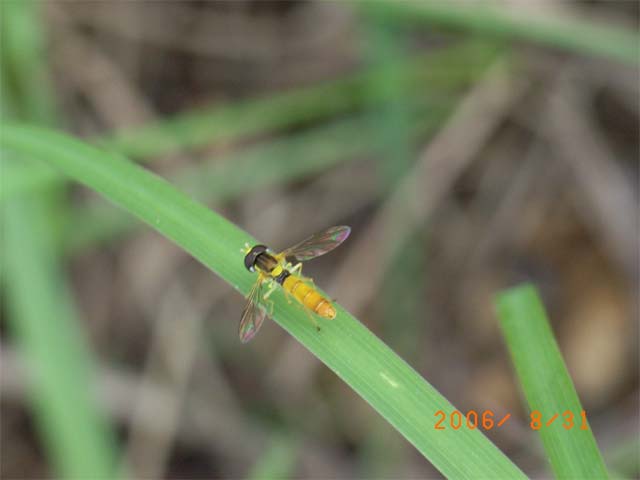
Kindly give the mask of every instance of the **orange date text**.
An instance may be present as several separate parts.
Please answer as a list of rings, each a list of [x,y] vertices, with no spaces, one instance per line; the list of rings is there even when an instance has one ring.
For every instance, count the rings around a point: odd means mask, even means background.
[[[493,411],[489,410],[480,411],[470,410],[465,414],[457,410],[455,410],[448,414],[441,410],[435,412],[436,421],[434,425],[434,429],[439,430],[445,430],[449,428],[454,430],[458,430],[462,428],[473,430],[480,428],[486,431],[501,427],[510,419],[511,415],[509,413],[496,417]],[[557,421],[566,430],[570,430],[579,425],[580,430],[587,430],[588,426],[586,418],[586,413],[583,409],[578,416],[569,410],[562,413],[557,413],[544,418],[541,412],[537,410],[533,410],[529,416],[529,425],[532,430],[539,430],[542,428],[550,427]]]

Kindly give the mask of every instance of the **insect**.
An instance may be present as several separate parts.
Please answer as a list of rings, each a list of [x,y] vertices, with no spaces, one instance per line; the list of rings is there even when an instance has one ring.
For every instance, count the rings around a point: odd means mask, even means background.
[[[319,331],[319,327],[313,316],[314,314],[327,319],[334,319],[337,313],[331,302],[319,293],[312,280],[301,275],[302,262],[324,255],[341,244],[350,235],[350,226],[335,226],[318,233],[279,253],[274,253],[264,245],[257,245],[250,247],[247,243],[242,253],[245,253],[244,264],[249,271],[258,273],[258,277],[247,298],[247,304],[242,314],[239,329],[239,338],[244,344],[253,338],[268,315],[264,303],[277,287],[281,286],[287,298],[294,297],[310,315],[311,320]]]

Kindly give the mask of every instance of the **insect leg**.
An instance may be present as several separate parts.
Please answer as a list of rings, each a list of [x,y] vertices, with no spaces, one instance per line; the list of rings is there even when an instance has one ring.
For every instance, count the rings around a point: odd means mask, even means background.
[[[285,299],[287,300],[288,304],[292,304],[292,300],[291,299],[293,296],[287,289],[283,288],[284,296],[285,294]]]
[[[316,328],[318,332],[319,330],[320,332],[320,327],[312,312],[302,304],[298,304],[301,309],[306,313],[310,320]],[[293,294],[285,289],[283,289],[283,291],[288,302],[290,304],[292,303],[291,298],[294,297]]]
[[[317,321],[314,317],[314,316],[307,308],[303,308],[303,309],[307,314],[309,318],[315,327],[318,332],[321,330],[321,329]]]
[[[302,304],[300,304],[300,308],[306,313],[309,319],[313,324],[318,332],[321,330],[321,329],[315,317],[314,313],[313,313],[306,307]]]
[[[269,284],[269,288],[267,292],[263,295],[263,300],[267,300],[271,294],[275,291],[278,285],[271,279],[267,280],[267,281]]]
[[[290,263],[287,264],[288,269],[291,273],[295,273],[299,275],[302,275],[302,267],[303,265],[301,261],[294,266]],[[312,278],[308,277],[305,277],[305,280],[309,281],[311,284],[315,285],[315,283]]]
[[[301,275],[302,269],[302,263],[300,262],[294,266],[291,264],[289,264],[290,272],[292,273],[296,273],[300,275]]]

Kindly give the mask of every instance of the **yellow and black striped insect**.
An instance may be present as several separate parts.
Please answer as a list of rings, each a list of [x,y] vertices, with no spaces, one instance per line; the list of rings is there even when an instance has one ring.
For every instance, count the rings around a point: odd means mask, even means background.
[[[258,278],[247,298],[248,302],[243,312],[239,328],[240,340],[245,343],[251,340],[258,331],[267,315],[266,307],[264,303],[277,287],[281,286],[288,298],[292,296],[307,311],[326,319],[334,319],[337,313],[331,302],[320,293],[310,279],[301,275],[302,262],[321,256],[339,246],[350,234],[350,226],[337,226],[326,229],[279,253],[272,252],[265,245],[247,246],[242,250],[245,254],[244,263],[249,272],[258,272]],[[319,328],[312,316],[313,323]]]

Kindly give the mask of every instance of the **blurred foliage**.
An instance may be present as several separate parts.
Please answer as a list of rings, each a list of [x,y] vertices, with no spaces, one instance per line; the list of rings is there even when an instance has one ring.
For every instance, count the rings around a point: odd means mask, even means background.
[[[254,239],[226,222],[226,217],[269,242],[287,244],[326,221],[354,225],[353,241],[318,265],[318,283],[349,301],[360,283],[377,281],[352,268],[348,282],[325,274],[358,255],[383,270],[373,298],[352,308],[384,344],[344,312],[316,338],[306,321],[277,295],[277,320],[361,393],[446,475],[496,474],[497,469],[534,476],[549,476],[522,426],[486,433],[517,467],[475,431],[432,431],[434,410],[451,407],[445,396],[461,406],[495,405],[518,416],[519,405],[509,378],[490,299],[515,277],[539,284],[563,353],[613,475],[637,476],[637,432],[627,432],[638,403],[637,327],[630,326],[629,298],[637,296],[637,279],[623,276],[608,257],[607,230],[629,212],[618,209],[619,186],[630,185],[637,199],[638,9],[630,2],[509,5],[379,1],[348,5],[326,2],[123,2],[44,2],[0,1],[0,110],[3,138],[19,138],[20,148],[0,150],[3,245],[1,253],[3,389],[2,477],[113,478],[120,446],[135,478],[146,476],[135,451],[167,477],[291,478],[305,476],[372,478],[432,477],[438,474],[393,429],[309,356],[268,326],[246,350],[236,346],[235,324],[243,299],[140,228],[133,211],[245,293],[253,278],[243,271],[239,246]],[[528,89],[521,102],[491,131],[487,143],[455,178],[438,185],[442,161],[423,187],[445,192],[430,205],[407,205],[407,215],[372,224],[433,148],[441,159],[456,162],[456,145],[437,146],[442,129],[455,122],[470,92],[496,62]],[[502,298],[505,335],[529,401],[557,408],[580,405],[537,297],[520,289]],[[589,163],[593,150],[572,156],[585,160],[567,175],[547,104],[556,105],[565,84],[583,101],[589,139],[602,146],[604,162]],[[555,472],[605,472],[593,437],[560,438],[541,431]],[[17,391],[12,363],[4,361],[15,347],[27,367],[37,439],[18,420],[25,410],[20,401],[3,402]],[[191,317],[211,328],[211,338],[190,344],[175,333],[158,346],[148,341],[166,314],[179,330]],[[359,238],[371,224],[405,234],[378,249]],[[8,126],[17,123],[65,127],[98,148],[35,128]],[[121,160],[120,154],[146,164],[195,201]],[[67,181],[70,173],[126,208],[117,209]],[[376,369],[407,376],[407,395],[393,391]],[[163,309],[175,284],[183,285],[187,298],[168,315]],[[161,388],[152,405],[143,404],[137,383]],[[181,366],[195,378],[175,378],[183,351],[195,351],[193,363]],[[565,379],[560,391],[530,386],[551,377]],[[141,359],[160,355],[159,371],[140,371]],[[415,208],[433,211],[420,226],[411,224]],[[165,412],[150,420],[131,418],[134,405],[144,412]],[[177,416],[176,431],[166,430],[166,412]],[[589,201],[602,202],[604,215],[596,216]],[[388,349],[387,344],[418,371],[420,376]],[[475,133],[461,130],[459,144]],[[195,202],[207,202],[223,218]],[[107,426],[101,408],[113,418]]]
[[[47,185],[33,196],[16,199],[3,206],[3,229],[5,241],[2,254],[11,332],[31,370],[32,402],[46,451],[59,475],[65,478],[113,477],[115,470],[115,446],[108,426],[98,410],[93,393],[92,362],[60,261],[58,238],[66,209],[61,191],[53,185]],[[44,45],[37,1],[8,1],[2,3],[2,44],[1,55],[3,119],[17,119],[39,124],[55,123],[54,98],[46,69]],[[3,166],[2,191],[6,188],[5,170]]]

